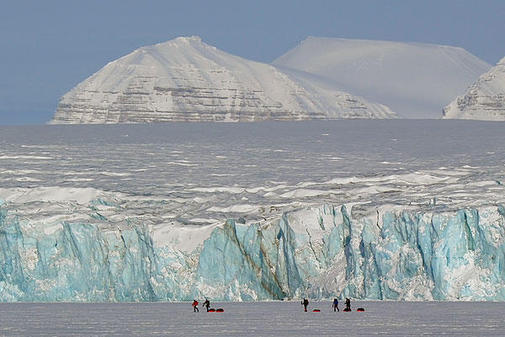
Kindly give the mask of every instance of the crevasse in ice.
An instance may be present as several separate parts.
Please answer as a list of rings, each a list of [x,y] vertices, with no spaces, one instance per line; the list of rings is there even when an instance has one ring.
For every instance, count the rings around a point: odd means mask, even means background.
[[[78,223],[63,222],[56,230],[44,231],[43,226],[16,217],[16,211],[3,204],[0,208],[0,301],[138,301],[187,300],[204,296],[217,300],[260,300],[306,297],[327,298],[339,296],[367,299],[444,300],[505,300],[505,207],[490,206],[444,213],[426,213],[404,210],[378,210],[375,216],[353,217],[351,205],[333,206],[327,205],[284,213],[280,219],[266,223],[244,224],[231,220],[213,230],[206,240],[191,252],[182,251],[168,245],[154,243],[149,225],[125,224],[120,228]]]

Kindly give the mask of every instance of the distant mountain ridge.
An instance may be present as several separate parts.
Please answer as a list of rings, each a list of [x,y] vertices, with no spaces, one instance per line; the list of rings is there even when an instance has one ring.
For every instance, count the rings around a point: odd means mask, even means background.
[[[180,121],[254,121],[270,119],[279,120],[330,119],[349,118],[395,118],[395,114],[386,106],[369,102],[365,99],[343,92],[330,83],[294,72],[285,72],[274,66],[240,58],[203,43],[199,37],[181,37],[167,42],[140,48],[108,64],[62,97],[51,124],[79,124],[134,123]]]
[[[469,87],[465,94],[456,98],[444,110],[444,118],[449,119],[467,119],[494,120],[505,121],[505,56],[497,64],[497,65],[481,76],[477,80],[473,85]]]
[[[443,107],[460,94],[482,74],[491,69],[490,65],[461,48],[431,44],[330,38],[309,37],[294,48],[275,60],[273,64],[313,74],[331,81],[341,89],[375,102],[387,105],[402,118],[441,118]]]

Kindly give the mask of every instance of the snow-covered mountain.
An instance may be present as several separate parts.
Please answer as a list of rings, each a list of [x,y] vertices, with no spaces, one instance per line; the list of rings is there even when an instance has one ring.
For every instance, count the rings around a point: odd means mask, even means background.
[[[51,124],[70,123],[131,123],[177,121],[253,121],[270,119],[283,120],[358,118],[390,118],[395,116],[390,109],[383,105],[370,103],[366,100],[341,91],[333,85],[291,72],[284,72],[271,65],[251,61],[226,53],[204,43],[197,37],[181,37],[167,42],[141,48],[108,64],[62,97]]]
[[[498,64],[486,73],[479,77],[477,81],[469,88],[464,95],[458,97],[453,101],[444,109],[443,118],[450,119],[467,119],[490,120],[497,120],[501,121],[505,120],[505,57],[498,62]]]
[[[296,47],[274,61],[275,65],[286,67],[314,74],[331,80],[343,90],[389,106],[394,111],[402,118],[440,118],[443,107],[455,97],[460,94],[483,73],[489,70],[491,66],[463,49],[449,46],[415,43],[308,37]]]

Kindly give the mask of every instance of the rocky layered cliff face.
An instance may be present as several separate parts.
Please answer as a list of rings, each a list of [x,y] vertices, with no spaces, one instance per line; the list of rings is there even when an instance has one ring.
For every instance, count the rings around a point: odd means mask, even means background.
[[[481,76],[467,91],[463,96],[459,96],[446,107],[444,108],[443,117],[447,119],[468,119],[491,120],[505,120],[505,57],[498,64],[489,71]]]
[[[73,124],[84,123],[131,123],[181,121],[252,121],[272,119],[285,120],[356,118],[390,118],[396,115],[384,105],[370,103],[363,99],[341,91],[334,86],[315,80],[307,75],[297,75],[292,72],[284,72],[273,66],[248,60],[226,53],[204,43],[197,37],[179,38],[152,46],[141,48],[107,65],[63,96],[51,123],[56,124],[69,123]]]

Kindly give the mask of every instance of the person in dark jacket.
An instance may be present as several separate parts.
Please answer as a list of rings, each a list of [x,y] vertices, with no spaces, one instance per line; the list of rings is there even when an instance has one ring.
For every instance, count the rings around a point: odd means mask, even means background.
[[[210,303],[208,299],[205,299],[204,304],[203,302],[203,307],[205,307],[208,313],[209,310],[210,304]]]
[[[351,311],[351,303],[349,298],[346,298],[345,303],[346,307],[346,311]]]
[[[304,307],[304,311],[307,312],[307,309],[309,302],[307,298],[304,298],[302,302],[301,303]]]
[[[338,304],[338,300],[336,297],[333,301],[332,307],[333,307],[334,312],[337,311],[339,311]]]

